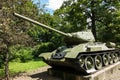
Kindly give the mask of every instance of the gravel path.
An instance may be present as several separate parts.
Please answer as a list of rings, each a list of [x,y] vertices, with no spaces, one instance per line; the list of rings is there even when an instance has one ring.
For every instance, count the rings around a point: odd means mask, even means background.
[[[48,75],[47,70],[49,67],[50,69],[50,66],[46,66],[46,67],[39,68],[33,71],[30,71],[26,73],[22,73],[18,75],[11,79],[12,80],[61,80],[63,79],[59,79],[59,78]]]

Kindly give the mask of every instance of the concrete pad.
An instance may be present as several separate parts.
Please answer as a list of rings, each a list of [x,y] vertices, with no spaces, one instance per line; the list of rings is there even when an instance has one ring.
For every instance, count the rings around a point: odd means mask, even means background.
[[[63,71],[55,70],[51,68],[48,70],[49,75],[60,77],[62,80],[120,80],[120,75],[119,77],[120,73],[120,62],[116,62],[118,63],[115,63],[104,68],[92,74],[88,75],[74,74],[71,72],[67,73],[69,72]]]

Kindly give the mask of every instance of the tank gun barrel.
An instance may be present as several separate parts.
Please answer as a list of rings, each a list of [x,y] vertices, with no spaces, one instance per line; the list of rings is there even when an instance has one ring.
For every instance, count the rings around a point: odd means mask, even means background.
[[[65,33],[61,31],[57,30],[46,25],[34,20],[24,16],[17,13],[14,13],[14,15],[18,17],[28,21],[37,25],[42,26],[42,27],[52,31],[56,32],[60,34],[68,37],[72,37],[72,35],[68,33]]]

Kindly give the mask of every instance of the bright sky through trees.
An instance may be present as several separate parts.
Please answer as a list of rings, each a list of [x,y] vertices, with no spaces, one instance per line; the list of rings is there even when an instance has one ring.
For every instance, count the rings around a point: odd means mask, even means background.
[[[59,9],[63,2],[64,1],[66,0],[40,0],[41,5],[47,4],[46,5],[46,7],[45,7],[47,11],[51,13],[51,14],[55,11],[53,10]],[[39,0],[33,0],[34,3],[38,3]]]
[[[59,9],[62,4],[64,0],[48,0],[48,6],[47,7],[53,10]]]

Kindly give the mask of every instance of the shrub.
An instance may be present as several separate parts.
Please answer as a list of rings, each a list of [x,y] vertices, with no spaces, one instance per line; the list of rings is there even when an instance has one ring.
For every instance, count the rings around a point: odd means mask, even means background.
[[[31,48],[26,48],[28,49],[21,49],[19,52],[20,56],[20,60],[23,62],[25,62],[33,59],[32,50]]]
[[[10,50],[11,52],[10,58],[12,61],[19,62],[25,62],[33,59],[33,57],[32,53],[33,49],[29,47],[17,46],[13,46],[13,48],[12,46]]]
[[[35,47],[33,52],[34,58],[38,58],[38,57],[41,53],[51,51],[52,45],[53,47],[52,43],[48,42],[44,43],[40,43],[42,44],[38,45]]]

